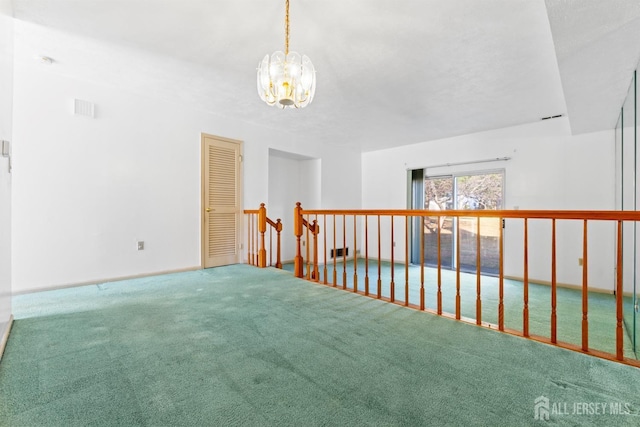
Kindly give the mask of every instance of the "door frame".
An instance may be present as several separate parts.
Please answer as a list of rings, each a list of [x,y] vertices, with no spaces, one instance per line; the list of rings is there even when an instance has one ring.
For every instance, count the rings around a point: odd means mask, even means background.
[[[238,260],[240,263],[243,259],[243,244],[244,238],[243,229],[243,208],[244,204],[243,195],[243,160],[244,146],[243,141],[219,136],[202,132],[201,137],[200,170],[201,179],[200,186],[201,199],[200,202],[200,243],[201,261],[200,268],[204,270],[206,257],[205,228],[206,220],[205,203],[206,199],[205,190],[207,177],[205,177],[205,142],[206,138],[210,138],[225,142],[234,143],[239,145],[240,158],[239,161],[238,193],[239,207],[240,211],[238,225],[236,232],[239,244],[238,253]]]

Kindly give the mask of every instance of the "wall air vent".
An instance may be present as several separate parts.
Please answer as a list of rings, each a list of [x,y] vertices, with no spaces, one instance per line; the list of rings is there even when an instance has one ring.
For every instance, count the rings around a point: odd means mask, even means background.
[[[557,115],[551,116],[541,118],[541,120],[546,120],[558,118],[563,117],[563,115],[561,114]]]
[[[93,103],[86,101],[78,99],[74,99],[74,115],[78,116],[82,116],[94,118],[95,116],[95,107]]]
[[[343,248],[331,249],[330,256],[332,258],[336,258],[341,257],[348,256],[349,252],[348,253],[349,248],[347,247],[345,248]]]

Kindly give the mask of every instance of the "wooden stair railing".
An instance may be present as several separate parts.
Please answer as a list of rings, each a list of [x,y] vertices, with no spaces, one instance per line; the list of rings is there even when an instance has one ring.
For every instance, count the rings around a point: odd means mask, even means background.
[[[244,210],[244,213],[247,217],[247,260],[249,264],[264,268],[268,266],[273,266],[282,269],[281,254],[281,234],[283,226],[279,217],[275,222],[268,217],[266,208],[264,203],[261,203],[260,208],[256,210]],[[276,235],[276,262],[274,266],[273,262],[273,238],[272,233],[275,229]],[[265,234],[267,230],[267,225],[269,225],[269,261],[267,264],[267,251]]]
[[[307,270],[306,278],[309,280],[319,281],[318,260],[318,242],[317,237],[320,231],[316,218],[311,222],[301,214],[302,210],[301,203],[297,202],[294,211],[294,234],[296,237],[296,254],[294,260],[294,273],[295,277],[304,277],[303,271],[304,269],[304,260],[302,256],[301,245],[301,238],[303,235],[303,228],[306,228],[306,248]],[[313,241],[313,272],[310,267],[310,260],[309,233],[311,233]]]
[[[281,254],[281,234],[283,227],[282,223],[280,218],[277,218],[275,222],[268,218],[265,210],[265,220],[268,225],[270,225],[270,233],[274,230],[276,231],[277,238],[276,243],[276,260],[275,267],[281,269],[282,269]],[[270,246],[269,257],[270,255],[269,265],[274,265],[272,258],[273,252],[271,244],[272,240],[271,233],[270,236]],[[266,258],[265,261],[266,264]]]
[[[639,367],[640,361],[624,356],[623,305],[623,224],[640,222],[640,211],[602,211],[470,210],[460,211],[394,210],[306,210],[297,202],[294,212],[294,233],[296,237],[295,276],[334,287],[338,286],[338,269],[337,262],[341,262],[342,289],[420,310],[607,359]],[[610,223],[608,238],[616,239],[614,268],[616,272],[613,286],[615,297],[615,310],[612,314],[615,326],[611,331],[615,352],[592,347],[589,341],[590,318],[589,313],[589,267],[590,263],[588,235],[592,224]],[[558,340],[559,289],[558,276],[557,224],[561,222],[580,223],[580,229],[571,243],[580,246],[582,280],[579,289],[581,301],[581,323],[575,327],[582,331],[580,342],[571,343]],[[474,258],[476,281],[473,291],[473,309],[461,310],[461,232],[455,234],[455,261],[450,267],[454,271],[455,295],[447,296],[451,312],[446,312],[443,296],[443,244],[441,236],[445,220],[458,227],[467,222],[466,244],[475,248]],[[530,277],[530,238],[535,235],[538,243],[536,255],[540,256],[539,249],[540,236],[536,235],[534,225],[543,227],[549,238],[550,268],[550,293],[549,334],[540,335],[539,328],[533,334],[530,327],[531,306],[529,302],[530,284],[534,282]],[[505,294],[505,240],[503,230],[506,219],[510,227],[521,228],[522,235],[510,234],[510,251],[515,250],[514,239],[523,242],[519,254],[522,270],[522,298],[520,308],[522,322],[519,327],[505,324],[506,299]],[[498,247],[497,302],[483,301],[483,286],[481,279],[481,218],[484,225],[491,222]],[[425,277],[425,233],[428,228],[437,237],[437,271],[437,275],[427,284]],[[420,277],[409,279],[409,259],[410,223],[419,228]],[[319,273],[318,238],[324,238],[323,274]],[[489,323],[481,316],[490,305],[496,324]],[[380,264],[390,264],[390,277],[384,277],[384,290]],[[427,285],[433,293],[430,309],[425,303]],[[302,253],[301,246],[306,227],[306,267]],[[328,272],[327,252],[331,251],[333,272]],[[364,274],[364,290],[358,289],[358,274]],[[313,262],[310,261],[309,235],[313,238]],[[349,266],[346,252],[348,239],[352,246]],[[322,218],[324,231],[321,237],[317,218]],[[371,264],[377,264],[377,284],[374,271],[369,272]],[[354,270],[348,286],[347,268]],[[396,249],[396,239],[405,244]],[[403,269],[396,272],[396,265]],[[400,253],[404,252],[404,262]]]

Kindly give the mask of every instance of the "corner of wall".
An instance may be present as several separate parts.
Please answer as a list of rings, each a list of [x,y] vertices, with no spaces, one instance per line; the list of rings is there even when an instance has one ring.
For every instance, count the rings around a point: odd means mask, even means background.
[[[2,339],[0,347],[0,356],[5,344],[12,323],[11,306],[12,285],[11,280],[11,192],[10,157],[0,155],[0,335]],[[3,95],[0,99],[0,140],[8,141],[12,146],[13,96],[13,43],[14,33],[11,0],[0,0],[0,91]]]

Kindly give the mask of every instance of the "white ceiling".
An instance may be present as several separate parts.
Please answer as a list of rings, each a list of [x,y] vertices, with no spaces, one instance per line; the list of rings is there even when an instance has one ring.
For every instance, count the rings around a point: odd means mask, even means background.
[[[317,71],[317,94],[312,104],[303,110],[280,110],[261,103],[256,91],[255,74],[258,61],[265,55],[284,48],[284,0],[13,0],[15,18],[26,23],[16,26],[17,60],[31,60],[40,54],[54,58],[53,71],[187,104],[224,116],[286,130],[313,142],[355,145],[367,151],[533,122],[547,116],[568,115],[573,134],[613,128],[640,54],[640,1],[632,0],[291,0],[291,50],[310,56]]]

